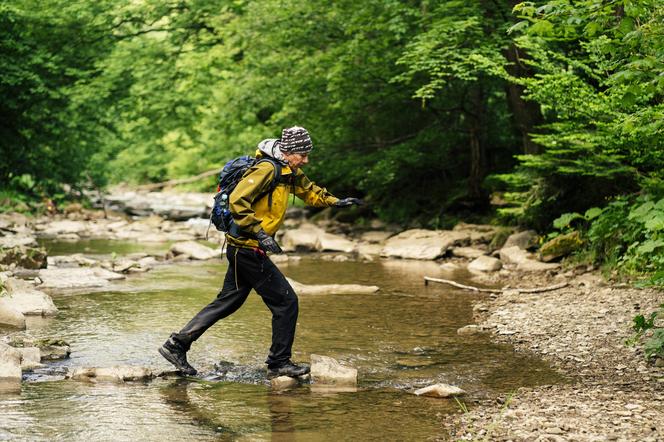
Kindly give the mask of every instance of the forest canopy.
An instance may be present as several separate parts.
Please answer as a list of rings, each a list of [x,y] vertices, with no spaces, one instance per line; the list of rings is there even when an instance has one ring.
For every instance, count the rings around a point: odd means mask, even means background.
[[[251,153],[262,138],[278,137],[282,127],[300,125],[310,130],[315,146],[308,174],[340,194],[364,197],[376,215],[390,221],[438,228],[456,216],[493,215],[502,220],[547,230],[562,213],[583,213],[593,207],[604,208],[622,198],[629,208],[639,198],[657,203],[664,195],[662,183],[664,164],[664,10],[658,0],[556,0],[536,2],[367,0],[363,1],[221,0],[103,0],[92,2],[55,0],[13,0],[0,4],[1,136],[0,188],[4,194],[27,193],[50,196],[64,184],[76,187],[121,182],[144,183],[191,176],[220,166],[235,155]],[[198,190],[213,189],[213,182],[201,181]]]

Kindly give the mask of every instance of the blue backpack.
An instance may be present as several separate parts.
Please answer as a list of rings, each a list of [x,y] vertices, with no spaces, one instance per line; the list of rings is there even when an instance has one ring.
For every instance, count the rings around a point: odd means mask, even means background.
[[[281,166],[274,159],[267,157],[259,159],[249,156],[242,156],[226,162],[219,175],[218,186],[210,216],[210,222],[215,226],[217,230],[224,232],[230,232],[234,225],[232,215],[229,206],[229,197],[248,169],[261,162],[270,162],[274,167],[275,171],[275,175],[271,184],[267,191],[269,200],[268,203],[271,208],[272,201],[272,193],[279,183],[281,176]]]

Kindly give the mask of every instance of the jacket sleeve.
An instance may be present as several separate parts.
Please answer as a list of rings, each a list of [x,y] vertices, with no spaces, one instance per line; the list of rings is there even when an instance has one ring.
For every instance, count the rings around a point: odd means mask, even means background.
[[[254,234],[258,233],[261,228],[262,219],[258,218],[252,207],[255,199],[268,190],[275,174],[274,167],[270,162],[262,162],[255,165],[247,171],[234,190],[229,197],[229,206],[234,221],[240,229]]]
[[[295,179],[295,187],[294,191],[295,195],[304,201],[308,206],[317,207],[328,207],[334,205],[339,199],[325,189],[318,186],[307,178],[305,174],[299,169]]]

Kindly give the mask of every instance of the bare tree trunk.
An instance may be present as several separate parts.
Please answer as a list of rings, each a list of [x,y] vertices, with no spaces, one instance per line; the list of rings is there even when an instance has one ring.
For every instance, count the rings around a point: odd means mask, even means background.
[[[468,179],[468,187],[469,197],[474,200],[480,200],[484,197],[481,186],[486,172],[486,156],[485,135],[486,129],[485,106],[485,101],[484,90],[480,81],[471,87],[470,96],[470,103],[472,108],[468,114],[470,122],[469,133],[470,161],[470,167]]]
[[[526,101],[522,98],[523,94],[523,87],[509,82],[506,89],[507,94],[508,104],[513,116],[514,122],[522,137],[522,149],[525,154],[537,154],[541,153],[541,147],[533,142],[530,135],[535,127],[542,122],[542,116],[538,105],[533,102]],[[504,55],[511,65],[506,68],[509,74],[516,77],[525,77],[532,76],[532,71],[525,65],[521,63],[521,59],[526,55],[512,43],[509,48],[504,51]]]

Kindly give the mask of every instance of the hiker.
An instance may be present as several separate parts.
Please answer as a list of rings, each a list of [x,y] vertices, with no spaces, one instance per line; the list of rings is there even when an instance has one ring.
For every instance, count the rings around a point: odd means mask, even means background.
[[[226,235],[228,244],[226,254],[229,264],[222,289],[214,300],[189,321],[180,332],[172,334],[159,350],[160,354],[186,375],[195,375],[198,371],[187,362],[186,354],[192,343],[216,322],[230,315],[241,307],[252,288],[259,294],[272,313],[272,342],[266,362],[268,379],[284,375],[293,377],[307,374],[311,368],[305,365],[298,365],[290,361],[298,314],[298,299],[293,289],[279,269],[270,260],[266,253],[283,253],[274,236],[284,220],[289,196],[291,192],[312,207],[345,207],[361,204],[361,200],[354,198],[339,199],[310,181],[300,168],[308,163],[308,155],[313,147],[309,133],[302,126],[283,129],[281,138],[265,140],[258,144],[257,158],[270,160],[258,161],[246,171],[230,196],[229,205],[232,216],[233,226]],[[280,174],[277,186],[273,187],[273,178]],[[275,167],[281,167],[281,174],[277,173]]]

